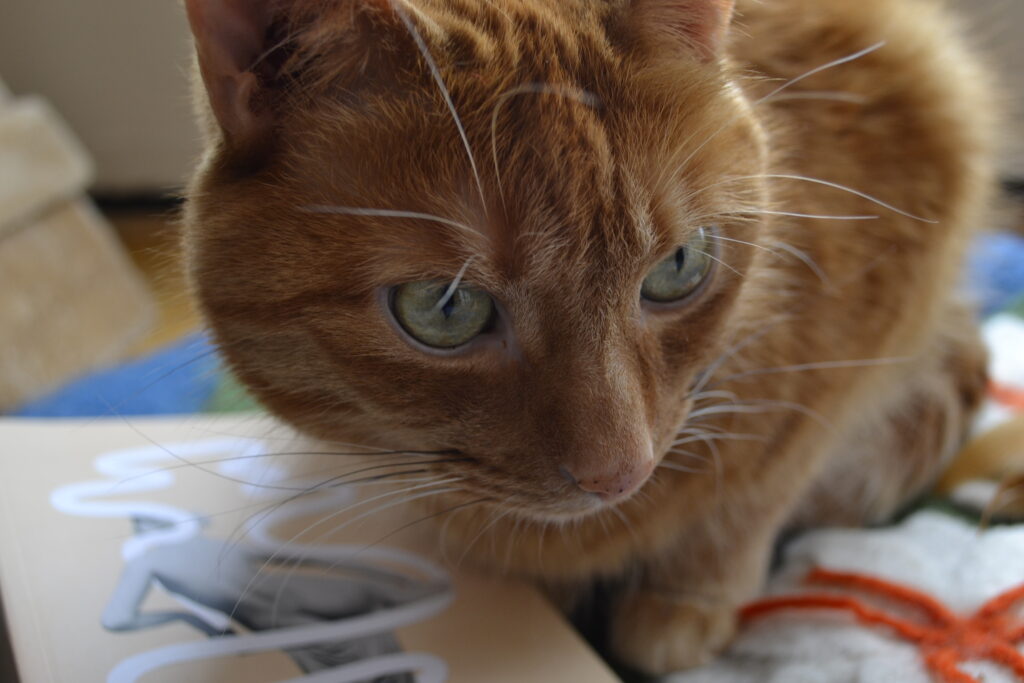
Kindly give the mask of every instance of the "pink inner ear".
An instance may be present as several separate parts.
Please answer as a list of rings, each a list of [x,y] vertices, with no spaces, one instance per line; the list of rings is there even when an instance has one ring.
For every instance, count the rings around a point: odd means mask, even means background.
[[[709,61],[715,59],[722,49],[734,11],[735,0],[635,0],[634,10],[637,14],[638,24],[643,31],[667,37],[695,51],[702,60]]]
[[[188,15],[201,57],[205,57],[216,70],[222,74],[243,72],[248,70],[259,56],[264,47],[265,33],[271,18],[272,0],[186,0]]]
[[[272,14],[273,0],[186,0],[186,7],[192,31],[195,37],[200,69],[209,95],[213,111],[222,128],[230,137],[245,138],[260,124],[260,118],[252,108],[252,99],[258,87],[258,78],[250,70],[265,49],[265,36]]]

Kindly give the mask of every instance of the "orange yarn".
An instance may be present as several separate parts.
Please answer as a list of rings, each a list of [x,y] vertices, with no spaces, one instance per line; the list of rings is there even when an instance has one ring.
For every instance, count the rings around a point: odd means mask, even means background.
[[[1016,411],[1024,411],[1024,390],[1017,389],[1006,385],[991,381],[989,385],[989,393],[995,401]]]
[[[972,616],[961,618],[932,597],[905,586],[861,575],[820,570],[816,570],[808,576],[807,583],[851,589],[914,607],[924,614],[923,624],[909,621],[868,606],[853,597],[826,594],[771,598],[750,604],[740,612],[742,620],[751,620],[782,610],[798,608],[811,609],[836,609],[850,612],[863,624],[888,627],[902,638],[917,645],[928,669],[945,683],[981,683],[959,667],[963,662],[971,660],[988,660],[1002,666],[1024,681],[1024,657],[1015,645],[1024,640],[1024,622],[1009,612],[1024,599],[1024,585],[1000,595],[986,603]]]

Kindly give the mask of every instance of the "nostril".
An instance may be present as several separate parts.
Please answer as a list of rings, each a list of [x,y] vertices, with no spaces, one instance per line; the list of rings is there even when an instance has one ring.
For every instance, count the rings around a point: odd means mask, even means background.
[[[566,467],[563,466],[559,468],[560,474],[571,484],[575,486],[579,486],[579,482],[577,479]]]
[[[606,501],[617,499],[638,489],[648,478],[651,469],[642,465],[633,469],[621,470],[611,473],[594,476],[579,477],[566,467],[560,467],[560,472],[569,482],[585,492],[594,494]]]

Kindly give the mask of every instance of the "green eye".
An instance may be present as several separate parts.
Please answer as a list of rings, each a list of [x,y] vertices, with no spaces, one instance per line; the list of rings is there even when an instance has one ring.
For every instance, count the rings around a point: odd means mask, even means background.
[[[483,291],[464,285],[451,290],[451,283],[427,281],[404,284],[393,288],[391,296],[391,306],[394,317],[406,332],[421,343],[437,349],[452,349],[468,343],[484,332],[492,322],[495,314],[495,306],[492,297]]]
[[[710,255],[712,247],[710,238],[706,229],[702,228],[687,244],[679,248],[667,259],[658,264],[644,280],[641,291],[643,298],[656,303],[667,303],[679,301],[695,292],[711,271],[712,259]]]

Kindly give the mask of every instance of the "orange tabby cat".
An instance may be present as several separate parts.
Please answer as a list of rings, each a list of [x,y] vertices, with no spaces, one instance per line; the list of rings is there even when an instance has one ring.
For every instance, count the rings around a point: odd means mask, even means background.
[[[448,521],[446,539],[481,568],[528,577],[568,603],[594,581],[616,586],[609,646],[626,663],[653,673],[699,664],[723,647],[735,631],[734,611],[760,589],[775,540],[784,527],[879,520],[930,484],[959,441],[984,384],[984,360],[970,319],[952,299],[969,230],[983,222],[992,179],[992,103],[985,73],[962,46],[951,19],[931,0],[682,0],[186,0],[198,48],[209,149],[189,192],[187,244],[192,276],[210,325],[232,367],[270,409],[316,438],[439,454],[419,466],[460,481],[438,490],[434,508]]]

